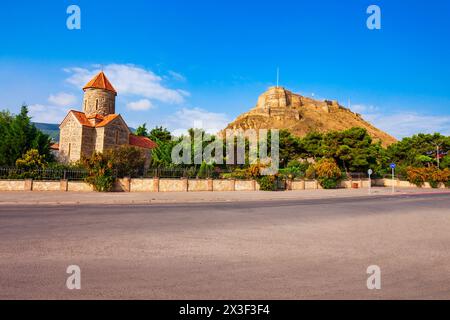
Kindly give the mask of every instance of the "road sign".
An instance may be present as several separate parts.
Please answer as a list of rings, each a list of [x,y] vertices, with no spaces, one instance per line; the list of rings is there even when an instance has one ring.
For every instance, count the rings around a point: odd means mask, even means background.
[[[373,170],[371,169],[368,170],[369,180],[369,184],[368,188],[369,190],[369,194],[371,194],[371,185],[372,187],[371,175],[373,174]]]
[[[390,167],[392,170],[392,193],[395,193],[395,174],[396,164],[394,163],[393,162],[390,166]]]

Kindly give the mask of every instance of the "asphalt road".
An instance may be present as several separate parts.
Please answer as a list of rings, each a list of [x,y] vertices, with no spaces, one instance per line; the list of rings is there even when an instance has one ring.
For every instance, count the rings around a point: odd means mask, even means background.
[[[446,195],[415,195],[409,196],[291,201],[120,206],[0,206],[0,299],[291,299],[450,299],[450,197]],[[77,264],[81,269],[81,290],[67,290],[66,285],[66,267]],[[378,265],[381,269],[382,290],[368,290],[366,269],[371,265]]]

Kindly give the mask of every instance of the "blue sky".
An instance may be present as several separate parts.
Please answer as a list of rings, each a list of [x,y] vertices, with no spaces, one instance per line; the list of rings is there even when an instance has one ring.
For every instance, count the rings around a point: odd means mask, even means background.
[[[345,106],[350,99],[351,107],[379,127],[398,137],[420,132],[439,131],[450,136],[450,0],[410,1],[393,0],[307,1],[222,1],[143,0],[115,1],[56,0],[44,1],[3,2],[0,7],[0,108],[17,112],[24,101],[28,104],[36,121],[59,123],[68,109],[81,109],[82,83],[102,67],[119,92],[117,110],[132,127],[147,121],[148,126],[163,125],[175,130],[201,125],[210,131],[216,130],[255,105],[258,96],[276,82],[276,68],[280,67],[281,85],[295,92],[320,99],[336,99]],[[382,30],[370,30],[366,27],[367,7],[373,3],[381,7]],[[66,8],[74,3],[81,8],[81,30],[68,30],[66,26]]]

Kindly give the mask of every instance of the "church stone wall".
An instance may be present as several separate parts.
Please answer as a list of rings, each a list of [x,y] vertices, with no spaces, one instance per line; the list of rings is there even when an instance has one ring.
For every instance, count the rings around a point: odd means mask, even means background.
[[[115,93],[110,91],[101,89],[92,88],[90,89],[86,89],[84,96],[83,103],[83,110],[87,115],[98,114],[105,116],[109,114],[115,114]]]
[[[71,116],[62,124],[60,132],[60,160],[63,162],[75,162],[79,160],[81,155],[82,138],[83,128],[73,116]]]
[[[122,145],[129,145],[129,129],[125,126],[121,120],[117,118],[104,127],[104,143],[103,150],[113,149]]]
[[[96,130],[96,134],[95,149],[98,152],[103,152],[104,146],[104,127],[94,129]]]
[[[95,128],[89,127],[83,127],[82,136],[82,142],[81,155],[86,157],[90,157],[93,153],[95,151],[96,143],[96,132]]]

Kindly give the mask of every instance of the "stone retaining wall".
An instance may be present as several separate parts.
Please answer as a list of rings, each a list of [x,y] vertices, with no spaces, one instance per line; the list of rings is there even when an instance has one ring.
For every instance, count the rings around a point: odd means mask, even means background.
[[[199,179],[161,179],[157,178],[143,179],[134,179],[124,178],[117,181],[114,187],[114,192],[197,192],[226,191],[237,191],[246,192],[259,190],[259,184],[253,180],[221,180]],[[57,181],[8,180],[0,180],[0,191],[61,191],[84,192],[93,192],[93,187],[86,183],[81,181],[69,181],[65,180]],[[287,190],[309,190],[322,189],[319,183],[315,180],[297,180],[286,182]],[[341,182],[341,188],[368,188],[369,184],[369,180],[349,180]],[[372,179],[372,186],[387,187],[392,187],[392,179]],[[406,181],[394,180],[395,187],[400,188],[416,188],[416,186]],[[427,182],[423,188],[431,188]]]

